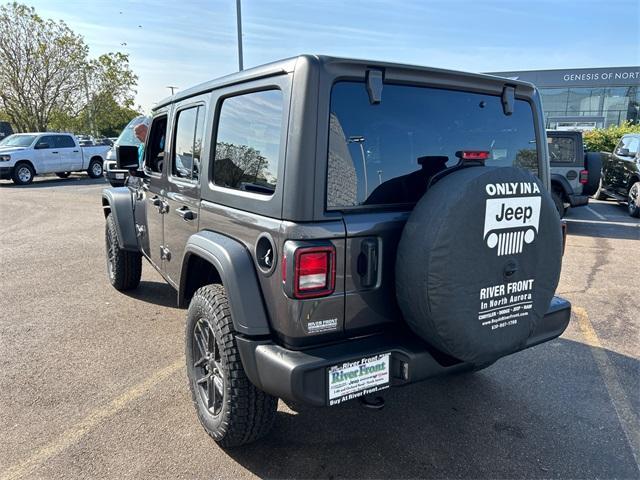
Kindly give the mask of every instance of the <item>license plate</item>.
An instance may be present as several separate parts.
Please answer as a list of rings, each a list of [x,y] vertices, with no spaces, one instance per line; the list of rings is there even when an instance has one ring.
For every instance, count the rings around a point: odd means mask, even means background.
[[[124,173],[116,173],[115,176],[116,179],[124,179]]]
[[[329,404],[333,405],[384,389],[389,387],[390,353],[384,353],[357,360],[348,362],[330,367],[327,371],[328,375],[328,386]]]

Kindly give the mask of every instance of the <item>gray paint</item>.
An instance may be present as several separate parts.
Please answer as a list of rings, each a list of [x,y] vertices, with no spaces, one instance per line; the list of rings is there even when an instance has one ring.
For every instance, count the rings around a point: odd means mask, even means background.
[[[253,336],[266,335],[270,333],[269,325],[262,301],[262,296],[256,279],[256,275],[251,256],[244,246],[237,241],[230,238],[214,232],[204,231],[191,236],[186,245],[183,265],[186,266],[191,255],[196,255],[210,262],[218,271],[226,290],[235,330],[240,333]],[[183,278],[178,297],[183,297],[187,278]]]

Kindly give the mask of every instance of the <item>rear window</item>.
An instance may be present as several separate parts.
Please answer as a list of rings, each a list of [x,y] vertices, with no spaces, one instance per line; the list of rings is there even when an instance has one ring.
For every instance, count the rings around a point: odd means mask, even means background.
[[[336,208],[415,203],[424,193],[428,180],[438,172],[455,165],[460,161],[456,153],[463,151],[487,151],[491,155],[484,163],[489,166],[516,166],[538,174],[538,159],[532,106],[526,101],[516,99],[512,116],[504,116],[500,96],[431,88],[384,84],[381,104],[371,105],[364,83],[358,82],[338,82],[333,86],[331,98],[330,131],[328,161],[327,207]]]
[[[547,139],[550,161],[560,163],[576,163],[576,146],[574,138],[564,137],[548,137]]]

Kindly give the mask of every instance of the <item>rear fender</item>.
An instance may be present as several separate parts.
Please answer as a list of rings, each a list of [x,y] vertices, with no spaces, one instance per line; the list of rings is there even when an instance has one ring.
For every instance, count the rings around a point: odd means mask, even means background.
[[[241,334],[253,336],[270,335],[269,324],[253,260],[248,250],[240,242],[215,232],[203,231],[191,236],[186,244],[181,273],[178,295],[178,304],[185,307],[189,270],[190,258],[195,255],[206,261],[213,266],[226,290],[229,302],[229,306],[235,330]]]

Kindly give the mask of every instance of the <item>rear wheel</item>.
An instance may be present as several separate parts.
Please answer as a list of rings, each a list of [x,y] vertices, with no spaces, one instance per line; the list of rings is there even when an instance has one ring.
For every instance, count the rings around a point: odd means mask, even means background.
[[[629,215],[633,217],[640,217],[640,182],[635,182],[629,190],[627,197],[628,204],[627,206]]]
[[[561,218],[563,218],[566,212],[566,208],[564,202],[562,193],[557,189],[553,189],[552,194],[552,198],[557,210],[560,217]]]
[[[92,178],[98,178],[102,176],[103,174],[103,168],[102,161],[98,159],[97,159],[90,161],[89,167],[87,171],[88,175]]]
[[[71,172],[56,172],[56,176],[57,176],[62,179],[67,178],[70,176]]]
[[[107,269],[109,280],[113,287],[120,291],[124,291],[136,288],[139,284],[141,276],[142,264],[141,254],[139,252],[123,250],[119,244],[115,221],[111,213],[107,216],[105,234],[106,244]]]
[[[33,167],[29,163],[23,162],[17,164],[14,168],[13,176],[12,179],[15,184],[20,185],[26,185],[32,183],[35,173]]]
[[[254,386],[246,376],[237,347],[230,311],[225,289],[222,285],[213,284],[202,287],[196,291],[189,305],[186,328],[186,367],[194,405],[201,423],[207,433],[222,447],[235,447],[252,442],[267,434],[273,425],[277,409],[277,399]]]

